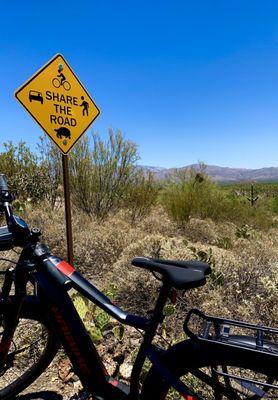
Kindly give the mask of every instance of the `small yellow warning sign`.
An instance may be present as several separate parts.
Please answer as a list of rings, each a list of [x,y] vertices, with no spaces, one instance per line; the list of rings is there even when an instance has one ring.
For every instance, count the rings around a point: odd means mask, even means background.
[[[48,135],[64,154],[67,154],[100,113],[98,108],[67,62],[62,55],[58,54],[52,59],[15,92],[15,96],[24,107]]]

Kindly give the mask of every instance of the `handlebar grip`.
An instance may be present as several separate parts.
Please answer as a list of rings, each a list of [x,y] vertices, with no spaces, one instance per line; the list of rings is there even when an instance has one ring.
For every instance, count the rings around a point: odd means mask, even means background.
[[[7,192],[9,191],[7,183],[6,176],[4,174],[0,174],[0,191],[3,192]]]

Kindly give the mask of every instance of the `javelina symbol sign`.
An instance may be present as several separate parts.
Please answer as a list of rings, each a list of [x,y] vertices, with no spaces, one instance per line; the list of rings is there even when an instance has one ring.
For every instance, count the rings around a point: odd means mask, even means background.
[[[55,143],[64,154],[67,154],[82,135],[97,117],[100,112],[98,108],[86,90],[72,70],[62,55],[58,54],[44,66],[15,92],[15,97]]]

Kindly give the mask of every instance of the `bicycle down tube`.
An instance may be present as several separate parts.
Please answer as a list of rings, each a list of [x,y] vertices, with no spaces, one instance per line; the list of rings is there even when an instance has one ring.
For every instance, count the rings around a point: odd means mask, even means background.
[[[42,245],[38,245],[35,252],[41,259],[40,266],[34,276],[38,284],[39,291],[39,295],[42,299],[46,310],[53,320],[54,326],[58,333],[61,341],[85,388],[93,392],[112,399],[125,399],[126,395],[116,387],[117,381],[110,378],[85,327],[76,310],[68,293],[69,287],[73,287],[108,313],[120,322],[137,328],[146,330],[149,325],[149,320],[144,318],[126,313],[114,304],[102,293],[93,285],[84,278],[72,267],[67,263],[49,253],[46,247]],[[72,285],[68,282],[72,281]]]

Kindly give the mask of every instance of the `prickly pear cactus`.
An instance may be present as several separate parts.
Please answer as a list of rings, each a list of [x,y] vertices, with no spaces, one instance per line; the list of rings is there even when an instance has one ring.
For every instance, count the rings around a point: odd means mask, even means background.
[[[109,315],[103,311],[101,309],[97,314],[96,316],[95,314],[94,320],[96,327],[100,329],[102,331],[104,330],[106,325],[109,323],[110,319]]]
[[[175,309],[174,305],[170,304],[168,304],[164,306],[164,308],[163,312],[165,316],[169,316],[174,314],[175,313]]]
[[[102,332],[97,327],[93,326],[86,326],[86,322],[85,325],[85,326],[94,344],[98,344],[103,338]]]
[[[105,295],[109,297],[110,300],[113,300],[116,296],[118,292],[118,290],[116,286],[117,285],[111,284],[110,284],[107,289],[106,288],[104,292],[105,294]]]
[[[83,322],[85,327],[89,334],[92,340],[95,344],[99,343],[103,338],[103,332],[106,327],[110,321],[110,316],[102,310],[94,305],[93,303],[89,302],[87,298],[78,293],[74,293],[72,296],[73,303],[79,315]],[[112,300],[116,296],[117,290],[116,285],[111,285],[103,292]],[[119,335],[122,336],[122,334]]]
[[[114,337],[115,336],[117,340],[122,340],[124,336],[125,329],[124,325],[118,325],[113,328]]]
[[[72,296],[72,299],[75,307],[79,315],[82,320],[85,318],[86,314],[89,310],[89,303],[87,299],[85,297],[78,293],[74,293]]]

